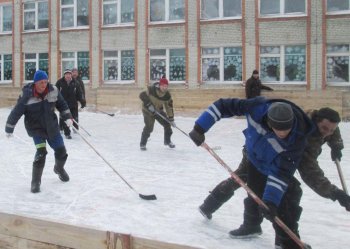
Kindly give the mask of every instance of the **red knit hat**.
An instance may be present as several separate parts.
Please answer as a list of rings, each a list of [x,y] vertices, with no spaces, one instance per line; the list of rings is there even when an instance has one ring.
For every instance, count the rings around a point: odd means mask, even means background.
[[[159,83],[160,87],[162,85],[168,85],[169,84],[168,80],[164,77],[160,79]]]

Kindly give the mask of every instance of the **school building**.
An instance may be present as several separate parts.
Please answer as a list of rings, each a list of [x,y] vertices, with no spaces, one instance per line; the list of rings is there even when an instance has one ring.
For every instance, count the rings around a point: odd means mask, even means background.
[[[263,83],[273,88],[273,92],[263,92],[264,96],[292,100],[306,109],[327,106],[332,107],[339,111],[344,119],[350,119],[350,82],[349,78],[350,42],[350,0],[131,0],[0,0],[0,106],[10,106],[14,104],[23,85],[32,81],[35,70],[41,69],[47,72],[52,83],[56,82],[67,68],[77,67],[86,85],[88,105],[93,105],[105,110],[119,110],[125,112],[140,112],[140,101],[138,96],[141,91],[164,75],[169,79],[176,112],[199,112],[213,101],[221,97],[245,97],[243,82],[249,78],[254,69],[258,69]]]

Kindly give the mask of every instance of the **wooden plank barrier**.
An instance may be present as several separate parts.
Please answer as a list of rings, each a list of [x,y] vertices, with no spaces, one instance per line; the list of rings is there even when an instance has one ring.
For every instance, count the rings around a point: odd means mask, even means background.
[[[90,228],[82,226],[75,226],[57,222],[4,213],[0,213],[0,248],[3,249],[197,249],[193,247],[186,246],[137,237],[129,234],[124,234]]]

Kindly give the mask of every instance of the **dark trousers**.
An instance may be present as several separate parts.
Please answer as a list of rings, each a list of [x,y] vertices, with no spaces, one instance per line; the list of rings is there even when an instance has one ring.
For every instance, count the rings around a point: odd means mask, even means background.
[[[60,116],[59,122],[60,130],[62,130],[64,131],[64,135],[70,135],[71,131],[69,127],[66,124],[62,118]],[[74,107],[70,108],[70,111],[74,120],[78,123],[78,107]],[[77,129],[79,129],[79,126],[74,122],[73,121],[73,126]]]
[[[158,115],[154,115],[147,111],[143,110],[142,109],[144,120],[145,126],[144,126],[141,138],[140,145],[146,145],[148,139],[153,131],[154,127],[155,120],[164,127],[164,143],[168,144],[171,140],[172,130],[170,124],[159,116]],[[162,111],[159,113],[165,117],[167,117],[166,113]]]
[[[289,182],[287,190],[282,199],[280,205],[278,209],[278,217],[299,237],[298,227],[298,223],[302,210],[303,209],[299,206],[302,194],[302,191],[300,187],[300,184],[297,179],[293,178]],[[248,173],[247,184],[255,193],[259,198],[262,198],[264,191],[266,183],[267,177],[259,172],[250,162],[248,168]],[[256,203],[249,195],[244,201],[245,210],[244,211],[244,224],[249,225],[260,225],[262,221],[263,217],[259,211],[258,205]],[[297,249],[301,248],[275,223],[273,225],[277,235],[280,239],[282,248],[287,249]]]

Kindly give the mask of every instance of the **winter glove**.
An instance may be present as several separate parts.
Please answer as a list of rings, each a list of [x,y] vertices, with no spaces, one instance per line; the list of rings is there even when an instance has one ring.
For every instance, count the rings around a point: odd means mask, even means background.
[[[66,120],[65,121],[66,125],[69,127],[71,127],[73,124],[73,119],[68,119]]]
[[[81,109],[85,108],[86,106],[86,101],[84,98],[81,102]]]
[[[259,206],[259,209],[264,217],[269,220],[269,221],[274,222],[274,219],[277,215],[277,209],[278,209],[275,204],[272,203],[267,201],[265,203],[269,210],[268,210],[261,206]]]
[[[6,133],[6,136],[8,139],[13,137],[13,133]]]
[[[340,162],[341,160],[342,154],[341,150],[337,149],[331,149],[331,157],[332,161],[336,161],[337,158]]]
[[[148,111],[152,113],[153,114],[155,114],[155,107],[151,104],[149,104],[145,107],[147,107]]]
[[[339,189],[334,193],[334,195],[335,199],[339,202],[341,206],[345,207],[347,211],[350,211],[350,196],[348,195],[343,191]]]
[[[204,132],[202,128],[196,124],[193,129],[189,134],[190,137],[197,146],[200,146],[205,140]]]
[[[176,127],[176,125],[175,121],[170,121],[170,125],[173,127]]]

